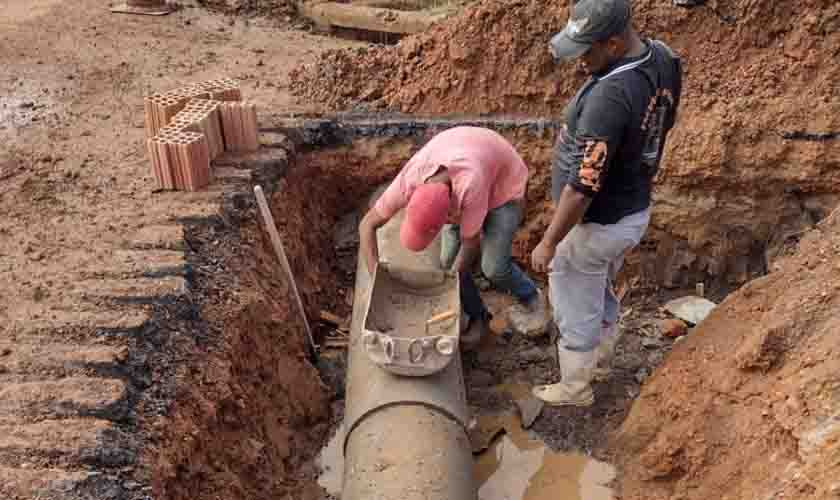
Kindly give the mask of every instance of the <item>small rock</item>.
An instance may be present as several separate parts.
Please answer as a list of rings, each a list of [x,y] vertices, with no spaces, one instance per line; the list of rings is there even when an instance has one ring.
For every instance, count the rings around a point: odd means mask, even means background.
[[[685,322],[679,319],[666,319],[660,321],[658,326],[661,333],[664,337],[674,338],[682,336],[687,333],[687,326]]]
[[[20,104],[19,107],[23,109],[29,109],[34,107],[34,102],[24,102]]]
[[[522,351],[517,355],[521,360],[531,362],[538,362],[542,361],[546,359],[547,355],[543,349],[538,347],[532,347]]]
[[[12,351],[8,348],[5,348],[0,351],[0,356],[4,356],[3,357],[10,355]]]
[[[651,337],[642,337],[641,342],[642,346],[649,349],[658,348],[662,347],[663,343],[660,339]]]
[[[647,362],[648,360],[648,365],[653,366],[658,366],[662,361],[664,357],[664,352],[661,350],[654,350],[648,355]]]
[[[123,483],[123,487],[128,490],[134,490],[142,486],[138,483],[134,481],[126,481]]]
[[[5,374],[9,372],[10,371],[6,366],[2,365],[0,365],[0,374]]]
[[[489,326],[490,330],[493,334],[500,335],[504,334],[507,331],[509,331],[507,319],[502,315],[495,315],[491,320]]]
[[[525,429],[530,428],[533,423],[541,413],[544,407],[544,402],[534,397],[527,397],[516,401],[516,404],[519,410],[521,418],[522,426]]]
[[[716,304],[702,297],[690,296],[684,297],[672,300],[665,304],[664,308],[673,315],[692,324],[697,324],[707,317],[716,306]]]
[[[124,346],[122,346],[117,352],[115,357],[118,362],[123,363],[128,359],[129,355],[129,351],[128,347]]]

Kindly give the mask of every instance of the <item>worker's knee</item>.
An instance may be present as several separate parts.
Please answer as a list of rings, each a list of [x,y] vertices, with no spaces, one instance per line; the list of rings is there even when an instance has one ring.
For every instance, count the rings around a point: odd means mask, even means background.
[[[460,249],[460,239],[458,226],[450,225],[445,225],[441,232],[441,243],[440,264],[443,269],[450,269],[454,263],[455,260]]]
[[[511,267],[512,263],[510,258],[504,258],[494,255],[490,252],[486,252],[482,256],[481,264],[482,272],[487,279],[491,281],[496,281],[503,280],[510,275]]]

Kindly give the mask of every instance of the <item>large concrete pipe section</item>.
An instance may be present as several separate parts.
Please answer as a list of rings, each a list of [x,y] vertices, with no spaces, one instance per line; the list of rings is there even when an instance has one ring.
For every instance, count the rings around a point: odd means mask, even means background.
[[[474,500],[477,494],[472,471],[473,462],[467,430],[469,418],[460,358],[457,354],[444,370],[425,377],[407,377],[392,374],[378,367],[368,357],[361,342],[363,316],[367,306],[370,278],[361,255],[358,262],[348,361],[344,431],[344,468],[342,500]],[[381,260],[415,269],[438,269],[439,239],[422,254],[411,253],[401,247],[399,240],[401,213],[377,232]]]

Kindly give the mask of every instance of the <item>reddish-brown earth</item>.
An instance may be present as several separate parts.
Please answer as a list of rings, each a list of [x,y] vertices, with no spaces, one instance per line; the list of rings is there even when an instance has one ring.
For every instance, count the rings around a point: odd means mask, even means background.
[[[840,70],[834,62],[840,54],[840,4],[830,0],[789,1],[757,0],[714,1],[694,9],[676,8],[669,1],[641,0],[634,2],[635,24],[643,35],[667,41],[685,60],[685,87],[680,119],[669,141],[656,192],[657,203],[649,239],[660,263],[655,280],[668,286],[691,285],[696,281],[717,282],[718,288],[728,289],[764,272],[793,235],[813,225],[840,201]],[[424,33],[408,37],[395,46],[330,50],[292,72],[292,91],[304,101],[321,103],[330,109],[371,108],[426,114],[527,114],[555,118],[584,77],[570,64],[554,65],[547,50],[547,40],[565,24],[567,1],[479,0],[458,15]],[[532,247],[546,223],[548,164],[533,164],[529,196],[532,203],[527,224],[534,234],[525,236]]]

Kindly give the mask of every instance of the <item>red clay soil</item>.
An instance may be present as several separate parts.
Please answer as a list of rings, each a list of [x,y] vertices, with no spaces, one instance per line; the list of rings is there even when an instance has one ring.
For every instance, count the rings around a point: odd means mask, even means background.
[[[225,269],[216,272],[214,289],[203,290],[209,300],[202,313],[207,322],[223,333],[221,344],[205,353],[198,349],[192,355],[203,356],[202,364],[183,368],[179,376],[184,380],[175,411],[155,424],[162,435],[153,466],[155,495],[170,499],[215,498],[285,498],[289,495],[316,498],[319,493],[312,480],[315,475],[304,466],[318,451],[329,428],[331,391],[320,382],[318,372],[305,358],[304,329],[289,292],[288,283],[277,264],[271,247],[261,228],[251,222],[242,229],[241,240],[234,256],[220,256],[226,263]],[[210,234],[202,245],[212,246],[219,236]],[[190,243],[198,244],[200,236]]]
[[[288,237],[284,243],[292,269],[311,318],[319,317],[319,307],[342,317],[350,313],[352,304],[348,304],[337,281],[342,274],[338,269],[334,242],[335,228],[343,216],[354,211],[375,187],[389,179],[409,156],[407,146],[394,150],[388,147],[389,139],[367,141],[367,150],[355,150],[349,147],[340,147],[323,152],[300,155],[286,177],[280,181],[274,207],[276,223]]]
[[[726,299],[710,316],[671,351],[664,363],[646,383],[623,426],[610,447],[624,469],[621,491],[623,499],[690,499],[837,498],[840,489],[840,317],[840,212],[804,237],[796,254],[781,261],[779,270],[746,285]]]
[[[655,279],[669,286],[692,285],[696,281],[722,280],[726,286],[741,284],[766,271],[790,235],[809,228],[840,202],[840,106],[840,68],[835,62],[840,53],[840,4],[832,0],[718,0],[694,9],[679,8],[664,0],[634,1],[635,23],[643,35],[665,40],[686,60],[684,100],[677,128],[670,137],[655,196],[657,203],[649,236],[660,264]],[[570,64],[554,65],[545,44],[566,21],[566,0],[478,0],[456,16],[394,46],[325,51],[315,62],[295,68],[291,76],[291,90],[301,101],[339,110],[358,106],[424,114],[479,113],[518,113],[558,118],[566,102],[585,77]],[[529,194],[528,233],[521,236],[532,247],[546,224],[548,164],[533,164]]]
[[[547,49],[547,40],[564,26],[567,18],[567,0],[478,0],[454,17],[441,22],[427,32],[408,37],[395,46],[326,51],[315,61],[300,67],[292,75],[294,94],[338,111],[357,104],[415,113],[491,113],[496,112],[559,115],[563,106],[585,77],[570,64],[555,65]],[[709,8],[683,9],[659,0],[637,0],[634,4],[635,25],[643,35],[663,39],[686,58],[688,70],[686,94],[689,101],[700,101],[704,108],[739,98],[739,105],[752,104],[759,99],[770,99],[809,88],[816,92],[797,96],[812,105],[800,110],[799,119],[837,91],[831,84],[839,70],[830,63],[837,54],[840,22],[840,5],[830,0],[791,1],[753,0],[709,1],[718,13]]]

